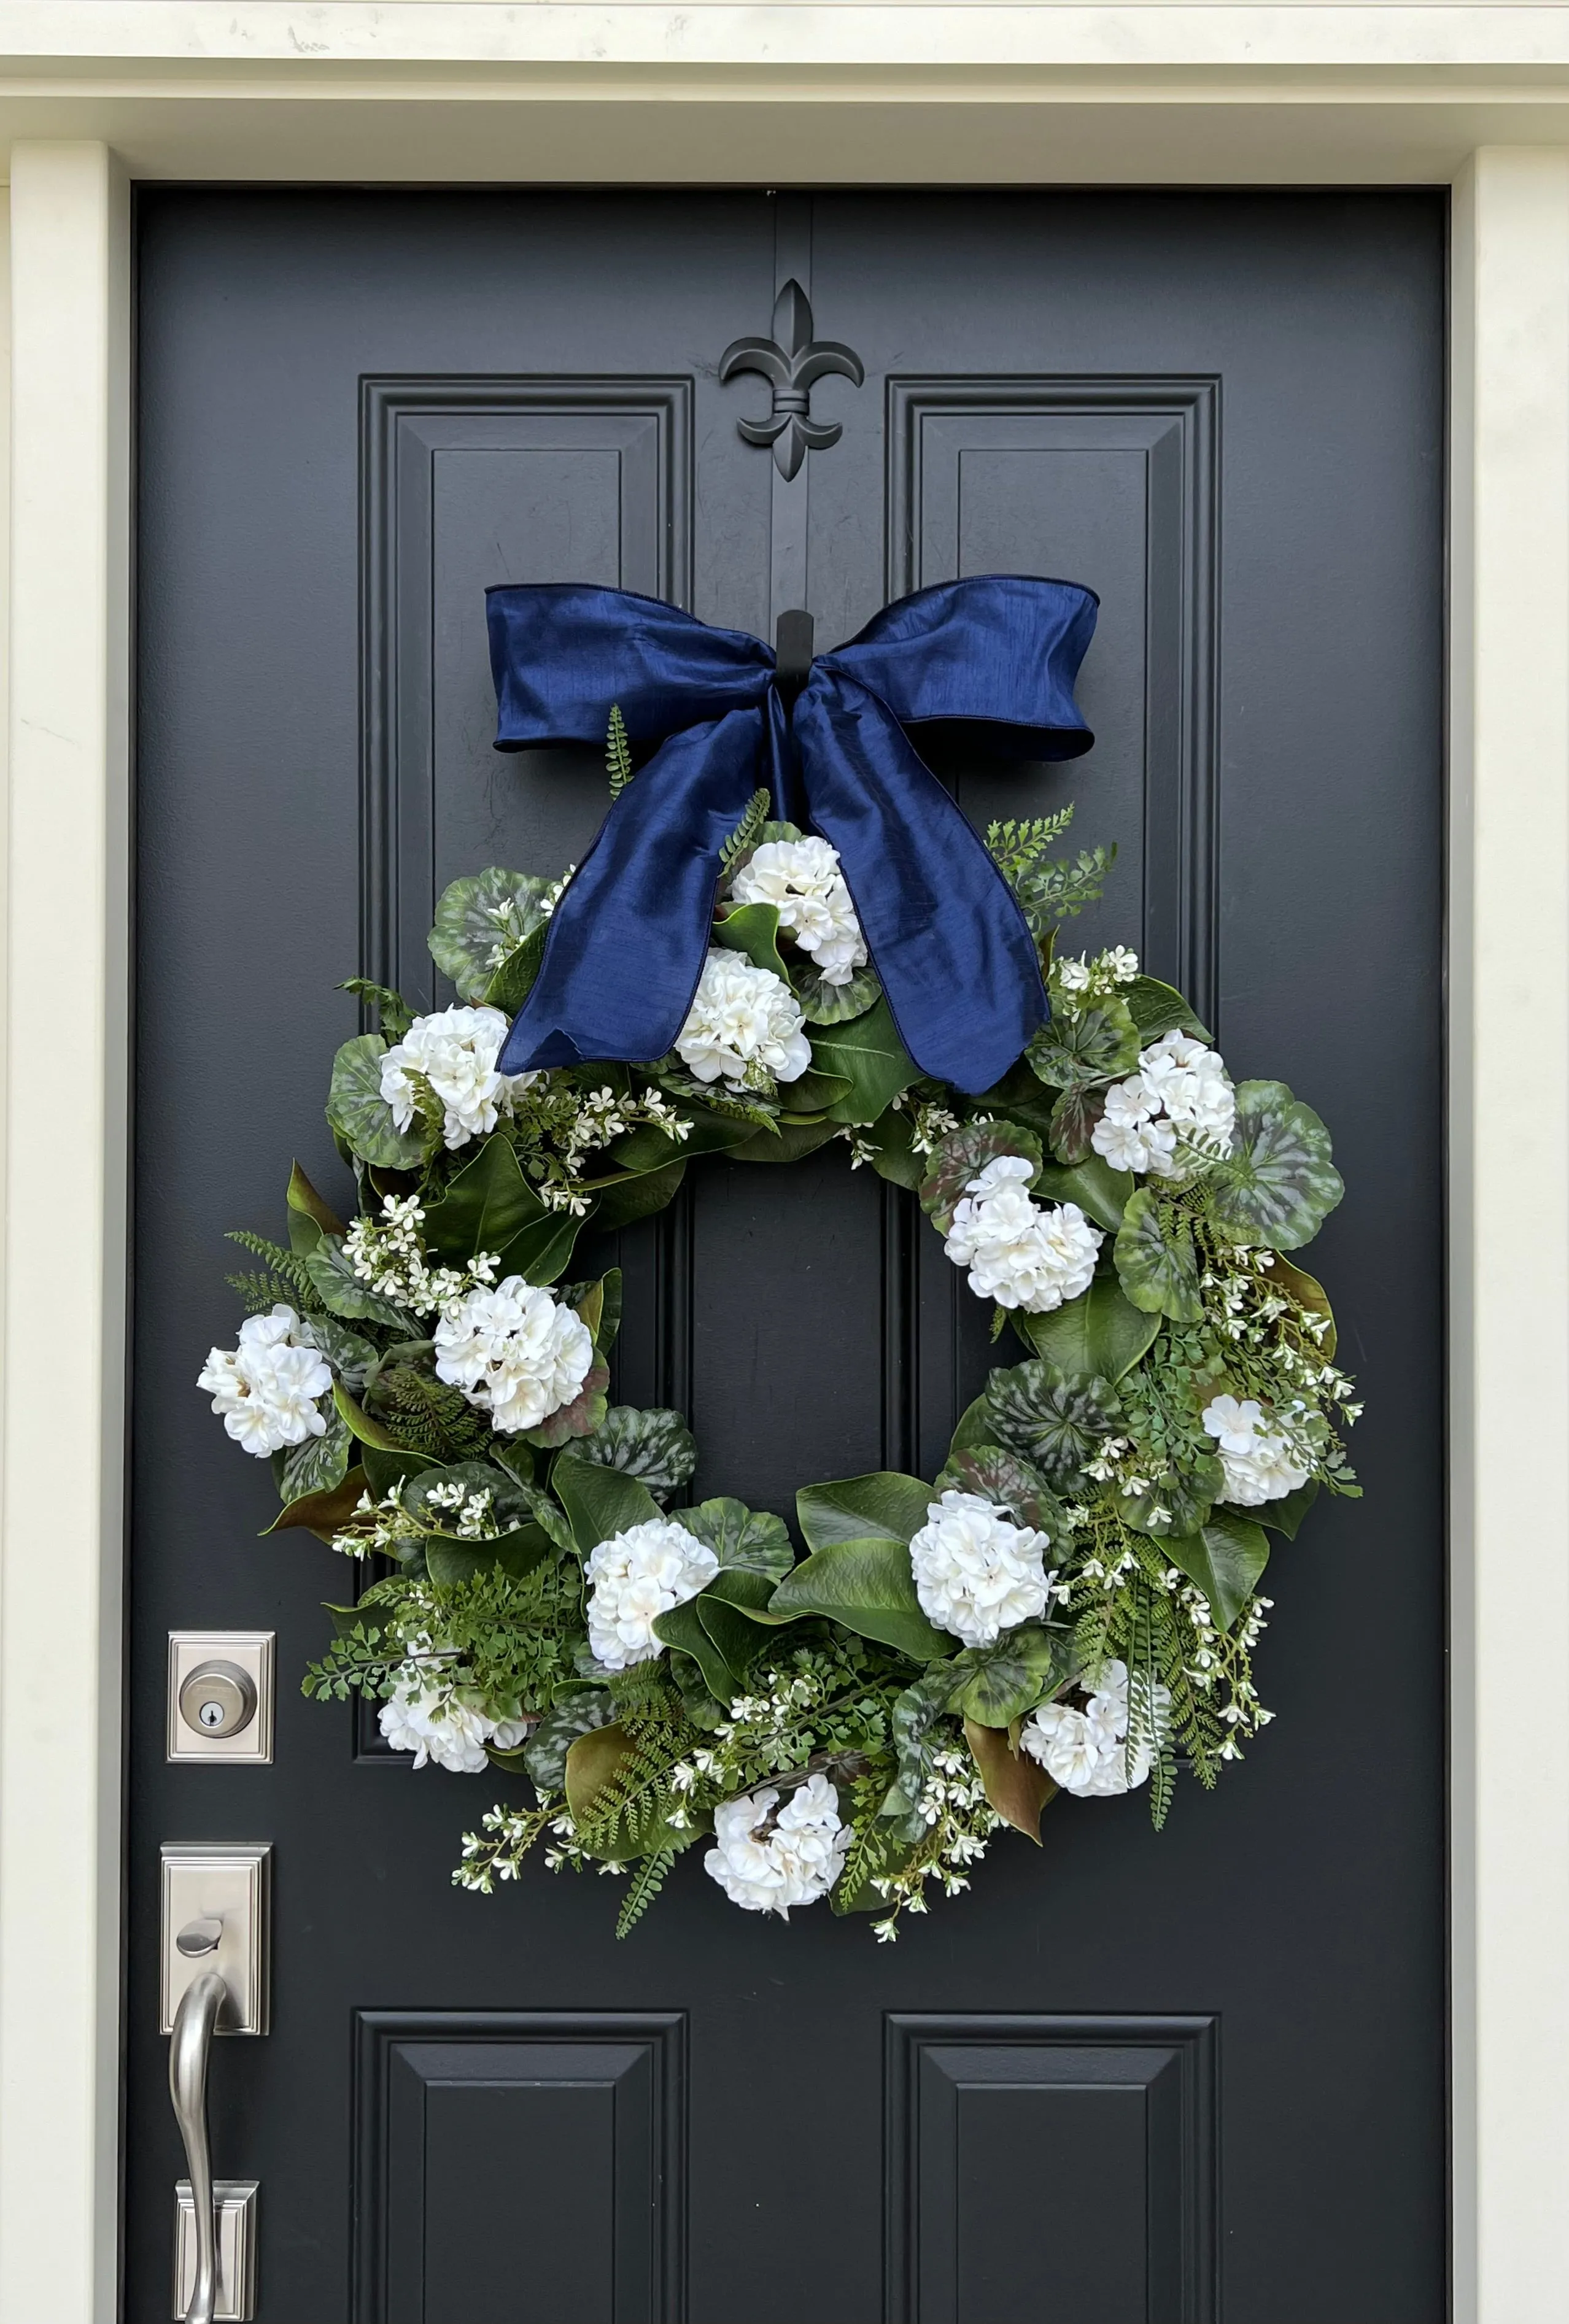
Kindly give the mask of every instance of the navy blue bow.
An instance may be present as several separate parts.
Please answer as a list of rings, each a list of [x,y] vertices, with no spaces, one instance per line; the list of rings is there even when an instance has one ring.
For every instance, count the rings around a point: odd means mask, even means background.
[[[612,704],[619,704],[634,752],[654,753],[619,797],[556,908],[538,977],[498,1060],[506,1073],[596,1060],[651,1061],[669,1051],[687,1017],[707,953],[722,849],[761,780],[768,781],[775,816],[811,826],[835,847],[876,973],[905,1047],[924,1073],[973,1093],[993,1085],[1049,1014],[1036,947],[1015,899],[976,833],[902,731],[958,724],[970,749],[1041,759],[1075,757],[1093,744],[1072,689],[1096,620],[1097,596],[1077,584],[997,575],[937,586],[891,604],[850,642],[816,659],[793,698],[771,648],[748,634],[711,627],[664,602],[589,585],[503,585],[487,590],[487,621],[499,710],[497,749],[602,741]]]

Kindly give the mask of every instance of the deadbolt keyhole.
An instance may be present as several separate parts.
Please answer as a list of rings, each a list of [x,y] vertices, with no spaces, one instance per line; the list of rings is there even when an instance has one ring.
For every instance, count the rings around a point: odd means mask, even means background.
[[[242,1731],[255,1715],[257,1691],[250,1674],[232,1661],[214,1660],[199,1664],[188,1674],[180,1689],[179,1702],[181,1718],[189,1728],[209,1736],[229,1736]]]

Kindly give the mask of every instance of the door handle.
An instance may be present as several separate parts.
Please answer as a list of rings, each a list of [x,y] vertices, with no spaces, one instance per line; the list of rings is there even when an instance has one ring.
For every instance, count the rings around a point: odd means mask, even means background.
[[[185,2149],[193,2207],[197,2249],[196,2284],[184,2324],[213,2324],[217,2288],[217,2230],[206,2103],[208,2058],[218,2014],[229,1993],[225,1978],[209,1969],[193,1979],[181,1997],[176,2012],[170,2054],[170,2094]],[[212,1950],[199,1923],[192,1923],[199,1942],[188,1949],[183,1930],[178,1941],[182,1951]]]

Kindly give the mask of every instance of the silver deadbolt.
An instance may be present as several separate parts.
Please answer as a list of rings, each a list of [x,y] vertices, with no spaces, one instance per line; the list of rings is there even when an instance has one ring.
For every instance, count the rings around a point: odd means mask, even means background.
[[[250,1674],[237,1664],[227,1660],[208,1660],[198,1665],[187,1674],[179,1690],[180,1714],[187,1726],[199,1733],[214,1737],[233,1736],[244,1730],[254,1719],[257,1706],[257,1688]]]

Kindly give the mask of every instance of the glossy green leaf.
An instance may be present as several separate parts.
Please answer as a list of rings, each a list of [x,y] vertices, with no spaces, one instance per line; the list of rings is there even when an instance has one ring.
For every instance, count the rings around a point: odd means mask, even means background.
[[[679,1412],[662,1408],[611,1406],[600,1425],[574,1448],[575,1456],[634,1477],[657,1496],[666,1497],[688,1481],[697,1468],[697,1443]]]
[[[918,1607],[907,1545],[886,1536],[874,1539],[838,1539],[798,1563],[777,1587],[770,1606],[776,1614],[820,1614],[866,1637],[876,1639],[915,1659],[929,1660],[952,1653],[955,1640],[934,1628]]]
[[[987,1395],[983,1392],[970,1404],[960,1416],[950,1442],[948,1460],[951,1465],[955,1453],[962,1449],[986,1446],[993,1442],[994,1433],[991,1417]]]
[[[1033,1035],[1024,1055],[1036,1076],[1051,1088],[1066,1089],[1080,1082],[1113,1080],[1137,1066],[1140,1048],[1139,1030],[1128,1008],[1120,998],[1101,997],[1071,1010],[1058,1003],[1049,1021]]]
[[[315,1247],[324,1234],[341,1240],[346,1231],[345,1225],[321,1196],[296,1160],[292,1164],[286,1196],[291,1248],[301,1257]]]
[[[897,1472],[877,1471],[853,1478],[808,1486],[797,1490],[797,1510],[801,1531],[810,1548],[817,1551],[834,1543],[883,1538],[906,1545],[925,1523],[933,1491],[923,1480]]]
[[[789,986],[789,973],[778,949],[779,909],[773,905],[757,901],[734,909],[715,924],[712,935],[715,945],[741,952],[754,966],[770,972]]]
[[[1124,1293],[1134,1306],[1146,1313],[1165,1314],[1179,1323],[1200,1321],[1203,1312],[1192,1233],[1181,1213],[1165,1209],[1152,1188],[1141,1185],[1129,1200],[1114,1247],[1115,1266]]]
[[[400,1453],[403,1451],[393,1435],[378,1421],[365,1411],[359,1404],[346,1389],[340,1381],[336,1381],[332,1392],[335,1404],[352,1434],[364,1446],[374,1447],[390,1453]]]
[[[549,920],[540,923],[510,952],[492,974],[484,992],[484,1005],[495,1008],[510,1017],[515,1016],[523,1005],[538,978],[549,935]]]
[[[799,1160],[840,1135],[838,1126],[831,1120],[796,1123],[781,1118],[777,1132],[757,1130],[745,1142],[731,1149],[730,1158],[742,1162],[783,1164]],[[782,1093],[793,1099],[794,1084],[786,1084]]]
[[[370,1494],[374,1499],[380,1499],[398,1489],[406,1480],[438,1464],[429,1456],[401,1449],[390,1449],[361,1440],[360,1457]]]
[[[473,1003],[483,1001],[503,959],[544,921],[543,899],[554,883],[545,879],[492,866],[475,874],[458,879],[443,890],[427,943],[437,966],[452,980],[462,1001]]]
[[[341,1414],[333,1408],[327,1416],[326,1434],[310,1437],[288,1451],[282,1464],[281,1496],[287,1503],[303,1496],[327,1494],[341,1484],[349,1468],[354,1439]]]
[[[551,1486],[567,1512],[579,1554],[586,1560],[595,1546],[632,1526],[663,1517],[659,1505],[645,1485],[616,1470],[603,1467],[572,1454],[564,1454],[556,1461],[550,1477]]]
[[[1287,1539],[1295,1539],[1304,1519],[1318,1497],[1321,1487],[1316,1480],[1312,1480],[1289,1494],[1259,1506],[1251,1512],[1256,1522],[1266,1528],[1281,1533]]]
[[[1137,1309],[1125,1296],[1114,1274],[1097,1273],[1086,1293],[1046,1314],[1016,1314],[1010,1317],[1014,1328],[1030,1342],[1036,1353],[1065,1373],[1094,1373],[1114,1385],[1132,1369],[1152,1344],[1160,1329],[1161,1316]]]
[[[1166,1538],[1162,1552],[1201,1589],[1207,1600],[1220,1628],[1229,1630],[1261,1578],[1270,1553],[1268,1538],[1260,1524],[1230,1510],[1216,1508],[1207,1523],[1195,1535]]]
[[[609,1232],[658,1213],[670,1203],[682,1183],[687,1167],[686,1159],[676,1159],[657,1169],[642,1172],[622,1182],[610,1184],[597,1195],[594,1221],[596,1231]],[[744,1137],[752,1135],[746,1125],[732,1125],[742,1128]]]
[[[653,1635],[664,1645],[688,1655],[697,1665],[707,1692],[725,1708],[740,1690],[738,1671],[734,1669],[700,1619],[697,1600],[690,1600],[657,1617],[652,1624]],[[749,1627],[749,1639],[760,1644],[761,1633]],[[734,1618],[747,1628],[742,1616]]]
[[[1268,1288],[1285,1295],[1312,1316],[1324,1318],[1327,1327],[1316,1342],[1318,1351],[1326,1362],[1334,1360],[1338,1337],[1329,1296],[1316,1279],[1278,1253],[1272,1257],[1266,1280]]]
[[[1330,1136],[1319,1117],[1280,1083],[1251,1080],[1237,1087],[1237,1117],[1231,1154],[1213,1168],[1206,1184],[1208,1213],[1214,1225],[1234,1242],[1288,1250],[1308,1242],[1343,1196],[1344,1184],[1333,1166]]]
[[[541,1526],[530,1525],[494,1540],[466,1542],[434,1534],[424,1537],[426,1566],[433,1582],[448,1586],[466,1582],[481,1572],[496,1568],[520,1579],[554,1554],[554,1546]]]
[[[1043,1204],[1075,1204],[1094,1223],[1113,1234],[1121,1223],[1127,1203],[1135,1187],[1132,1173],[1115,1169],[1094,1152],[1075,1167],[1064,1167],[1049,1159],[1044,1163],[1034,1189],[1035,1199]]]
[[[351,1150],[368,1164],[411,1172],[420,1167],[425,1153],[425,1138],[415,1129],[400,1132],[380,1090],[381,1062],[387,1046],[380,1035],[366,1033],[343,1043],[335,1056],[326,1111],[328,1123]]]
[[[1032,1185],[1042,1163],[1039,1141],[1034,1133],[1006,1120],[965,1124],[940,1138],[928,1160],[927,1174],[919,1188],[919,1202],[939,1232],[946,1235],[952,1225],[954,1213],[970,1185],[992,1160],[1010,1156],[1029,1164]]]
[[[428,1250],[448,1262],[463,1263],[483,1250],[499,1259],[498,1277],[522,1271],[512,1260],[512,1250],[525,1232],[558,1222],[558,1214],[549,1213],[523,1174],[512,1141],[503,1133],[487,1136],[453,1174],[443,1194],[427,1206],[423,1232]]]
[[[844,1125],[872,1124],[881,1116],[894,1097],[918,1079],[920,1070],[900,1043],[885,995],[853,1022],[817,1028],[812,1037],[813,1065],[817,1072],[839,1076],[850,1082],[852,1093],[829,1108],[832,1119]]]
[[[1122,998],[1139,1031],[1140,1047],[1148,1047],[1171,1030],[1181,1030],[1208,1043],[1212,1036],[1177,989],[1152,977],[1141,975],[1124,990]]]
[[[848,1022],[866,1013],[881,997],[881,988],[876,976],[868,967],[854,973],[846,982],[829,983],[812,962],[803,956],[795,962],[790,982],[808,1023],[819,1026],[832,1026]]]
[[[912,1191],[918,1191],[930,1167],[929,1156],[914,1152],[914,1122],[909,1110],[889,1108],[875,1123],[864,1127],[857,1133],[863,1144],[871,1148],[871,1166],[882,1178]]]

